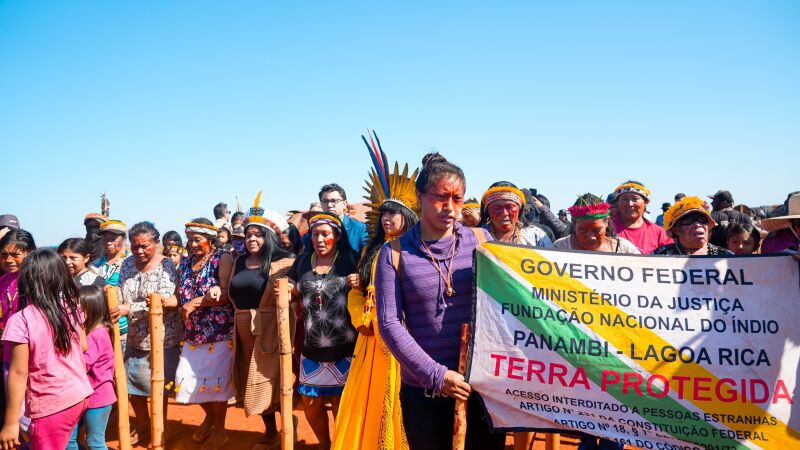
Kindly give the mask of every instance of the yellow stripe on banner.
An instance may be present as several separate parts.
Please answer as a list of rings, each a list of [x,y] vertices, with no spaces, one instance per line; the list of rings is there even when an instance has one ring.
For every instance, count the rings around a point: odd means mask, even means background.
[[[534,254],[540,260],[552,262],[533,249],[502,245],[490,244],[483,247],[535,287],[546,286],[558,289],[565,289],[577,292],[592,292],[591,288],[565,274],[561,276],[554,272],[550,275],[544,276],[537,273],[531,274],[521,271],[521,263],[523,259],[523,253],[527,255]],[[582,324],[592,330],[618,349],[628,349],[632,344],[645,342],[652,345],[661,347],[671,345],[657,334],[645,328],[612,328],[598,325],[596,321],[591,324]],[[635,362],[650,373],[658,373],[671,379],[676,376],[711,379],[711,386],[715,386],[720,379],[700,364],[647,360]],[[772,448],[786,450],[798,444],[797,433],[775,417],[776,425],[750,424],[736,424],[736,430],[765,433],[770,441],[756,441],[757,445],[765,449]],[[683,399],[688,401],[707,413],[713,414],[746,415],[766,418],[767,423],[773,421],[773,416],[753,403],[743,403],[739,401],[728,403],[716,401],[709,402],[693,400],[691,396],[691,389],[685,387]],[[600,314],[620,315],[623,319],[628,316],[622,309],[609,305],[599,305],[581,304],[582,311],[589,311],[596,317]]]

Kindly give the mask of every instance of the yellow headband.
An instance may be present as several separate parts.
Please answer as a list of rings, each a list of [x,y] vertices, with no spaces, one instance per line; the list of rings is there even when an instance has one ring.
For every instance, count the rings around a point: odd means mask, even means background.
[[[526,204],[525,195],[517,188],[509,186],[498,186],[488,189],[483,196],[481,202],[483,205],[487,205],[493,201],[501,199],[505,199],[514,201],[523,206]]]
[[[218,233],[218,228],[211,225],[204,224],[202,223],[190,222],[185,224],[185,233],[193,233],[204,234],[216,237]]]

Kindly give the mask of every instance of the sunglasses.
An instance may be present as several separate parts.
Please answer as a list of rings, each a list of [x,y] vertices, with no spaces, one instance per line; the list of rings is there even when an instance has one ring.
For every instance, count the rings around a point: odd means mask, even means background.
[[[706,225],[708,224],[708,220],[706,216],[702,214],[691,214],[681,218],[678,222],[679,226],[685,227],[696,224]]]

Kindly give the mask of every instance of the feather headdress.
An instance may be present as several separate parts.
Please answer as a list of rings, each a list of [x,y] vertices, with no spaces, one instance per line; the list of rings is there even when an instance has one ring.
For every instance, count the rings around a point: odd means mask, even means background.
[[[420,169],[416,169],[409,177],[408,163],[404,165],[401,173],[399,164],[395,161],[393,172],[389,171],[388,158],[382,149],[380,141],[374,131],[368,130],[369,139],[363,135],[361,137],[368,149],[373,165],[364,189],[369,194],[365,198],[370,209],[366,214],[369,228],[370,236],[374,236],[380,223],[380,208],[387,202],[392,202],[401,205],[419,216],[419,208],[417,199],[415,181]]]
[[[283,231],[288,228],[288,223],[282,215],[272,210],[266,210],[260,206],[262,191],[259,191],[255,198],[253,205],[249,210],[249,212],[244,222],[244,226],[245,228],[251,225],[255,225],[270,231],[274,232],[273,226],[277,227],[279,230]]]

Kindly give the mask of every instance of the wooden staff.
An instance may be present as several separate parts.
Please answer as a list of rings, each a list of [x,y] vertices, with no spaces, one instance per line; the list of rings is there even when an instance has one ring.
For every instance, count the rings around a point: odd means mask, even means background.
[[[158,293],[149,293],[148,297],[150,301],[149,316],[150,320],[151,358],[151,446],[152,450],[164,449],[164,402],[164,353],[163,342],[164,332],[162,298]]]
[[[290,296],[287,277],[277,280],[279,292],[277,299],[277,321],[279,342],[280,374],[280,388],[281,436],[282,450],[293,450],[294,435],[292,413],[293,382],[292,363],[292,342],[290,330],[290,319],[289,306]]]
[[[455,450],[464,450],[467,428],[467,400],[455,399],[455,414],[452,449]],[[468,324],[462,324],[461,333],[459,364],[458,371],[463,375],[466,371],[468,344],[470,333],[470,328]]]
[[[127,381],[121,345],[120,328],[118,321],[114,321],[113,326],[114,368],[114,376],[118,403],[117,407],[118,411],[118,429],[120,450],[131,450]],[[105,292],[109,311],[117,307],[119,302],[117,287],[111,286]]]

